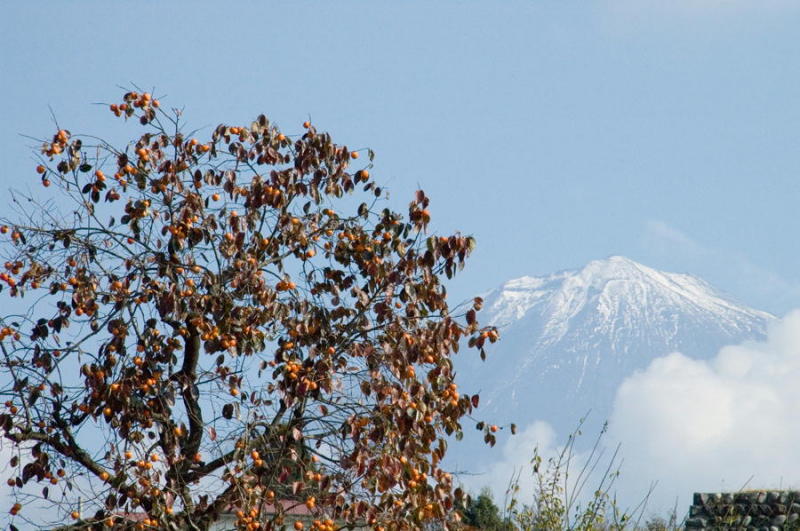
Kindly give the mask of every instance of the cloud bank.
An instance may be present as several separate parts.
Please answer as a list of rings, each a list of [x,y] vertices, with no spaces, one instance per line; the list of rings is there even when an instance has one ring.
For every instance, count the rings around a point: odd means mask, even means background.
[[[614,471],[618,461],[613,448],[598,444],[594,451],[588,449],[580,451],[574,446],[567,446],[564,441],[548,422],[538,420],[532,423],[516,435],[508,438],[502,448],[502,458],[491,465],[488,472],[463,479],[470,492],[475,495],[485,487],[489,487],[498,506],[502,510],[510,501],[508,489],[514,479],[518,488],[514,496],[519,505],[535,505],[536,495],[540,492],[539,481],[544,481],[544,487],[549,493],[552,485],[549,481],[558,468],[558,486],[564,490],[560,497],[570,509],[569,513],[571,519],[579,508],[585,508],[592,498],[596,489],[606,487],[615,481],[610,473]],[[534,473],[532,462],[535,452],[541,459],[538,475]],[[599,434],[586,433],[577,437],[595,442]]]
[[[665,268],[679,270],[688,267],[691,271],[709,279],[727,291],[738,294],[749,304],[761,309],[782,315],[788,310],[796,307],[800,296],[800,283],[791,278],[785,278],[777,273],[754,262],[737,252],[716,248],[699,242],[679,229],[659,220],[651,220],[645,223],[642,238],[643,249],[651,256],[656,258]]]
[[[646,491],[651,480],[659,481],[650,506],[660,510],[671,507],[678,498],[679,510],[687,508],[689,498],[694,491],[735,490],[742,488],[796,487],[800,479],[800,460],[796,457],[800,444],[800,426],[797,407],[800,401],[800,313],[796,310],[771,328],[766,341],[724,347],[709,361],[693,360],[677,352],[654,360],[647,369],[626,379],[618,390],[610,425],[609,440],[621,442],[624,461],[619,487],[622,499],[630,500]]]
[[[557,456],[560,448],[556,443],[556,433],[548,422],[536,421],[531,424],[514,436],[507,439],[502,449],[502,459],[498,462],[494,463],[488,472],[474,478],[468,485],[472,491],[476,493],[484,486],[488,486],[492,491],[495,499],[498,503],[503,500],[512,479],[518,476],[522,495],[527,500],[533,492],[533,478],[530,463],[534,455],[534,449],[538,449],[539,455],[548,458]]]
[[[621,444],[620,475],[613,488],[622,509],[637,507],[656,481],[644,512],[645,517],[654,514],[665,515],[675,507],[680,518],[686,514],[693,492],[772,488],[800,488],[800,408],[800,311],[794,311],[771,327],[766,341],[724,347],[709,361],[695,360],[677,352],[654,360],[647,369],[628,377],[618,389],[608,431],[603,440],[605,455],[600,462],[606,464],[617,444]],[[556,434],[546,422],[536,421],[506,442],[501,460],[472,487],[475,492],[482,485],[490,485],[497,499],[501,501],[510,478],[521,471],[521,501],[528,501],[534,490],[530,462],[535,446],[544,458],[557,456],[567,434]],[[590,494],[599,484],[603,467],[599,466],[584,488]],[[573,470],[580,468],[590,458],[586,452],[574,455]],[[586,439],[597,434],[584,434]]]

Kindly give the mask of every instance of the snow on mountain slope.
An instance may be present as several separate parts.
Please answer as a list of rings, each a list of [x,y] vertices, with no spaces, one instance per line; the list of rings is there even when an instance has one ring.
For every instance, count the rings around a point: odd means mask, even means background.
[[[653,358],[677,351],[696,358],[712,357],[722,345],[765,338],[767,325],[776,318],[767,313],[748,308],[718,293],[704,281],[691,275],[661,272],[623,257],[615,256],[604,260],[592,261],[581,270],[560,272],[544,277],[523,277],[509,281],[486,296],[481,322],[497,325],[501,332],[501,341],[492,346],[488,362],[459,359],[459,376],[466,390],[480,390],[483,404],[478,411],[479,416],[501,423],[512,422],[524,424],[540,418],[552,423],[560,435],[571,432],[580,418],[591,409],[589,428],[599,428],[610,412],[615,391],[624,378],[646,367]]]

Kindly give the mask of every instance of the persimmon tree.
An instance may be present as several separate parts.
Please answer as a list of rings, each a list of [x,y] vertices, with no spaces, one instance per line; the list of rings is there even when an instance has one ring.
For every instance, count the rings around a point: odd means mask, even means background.
[[[60,128],[42,144],[36,176],[44,190],[29,197],[16,194],[17,218],[3,220],[5,268],[0,277],[5,296],[16,297],[24,310],[0,322],[2,361],[0,436],[15,448],[7,484],[19,501],[11,507],[12,521],[27,527],[25,504],[32,496],[53,504],[74,527],[206,529],[225,512],[234,512],[240,529],[310,528],[322,531],[365,524],[377,529],[419,528],[432,520],[448,524],[461,492],[441,465],[449,435],[460,434],[462,421],[478,404],[478,397],[458,393],[451,356],[464,344],[481,351],[498,333],[477,323],[480,298],[451,311],[442,279],[456,274],[475,244],[471,237],[427,235],[429,198],[417,191],[406,216],[386,208],[385,194],[370,174],[373,152],[350,151],[306,121],[296,137],[283,133],[263,115],[248,125],[219,125],[205,140],[185,131],[179,110],[165,111],[151,94],[130,91],[109,111],[144,131],[122,146]],[[283,514],[294,504],[307,506],[314,522],[304,524]],[[494,443],[494,428],[484,427],[487,442]]]

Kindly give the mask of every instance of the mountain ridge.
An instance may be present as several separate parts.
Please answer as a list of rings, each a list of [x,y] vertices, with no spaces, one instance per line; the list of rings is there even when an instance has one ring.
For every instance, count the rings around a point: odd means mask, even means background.
[[[616,389],[625,377],[645,368],[655,358],[676,351],[698,359],[710,358],[724,345],[765,338],[767,326],[777,318],[766,312],[750,308],[721,293],[699,277],[684,273],[671,273],[657,270],[621,256],[612,256],[602,260],[593,260],[580,269],[566,270],[543,276],[525,276],[507,281],[484,297],[484,322],[500,328],[501,340],[489,354],[491,359],[484,364],[474,360],[458,363],[459,373],[468,388],[482,391],[481,417],[519,424],[539,419],[551,422],[560,434],[569,433],[590,408],[595,427],[609,417]]]

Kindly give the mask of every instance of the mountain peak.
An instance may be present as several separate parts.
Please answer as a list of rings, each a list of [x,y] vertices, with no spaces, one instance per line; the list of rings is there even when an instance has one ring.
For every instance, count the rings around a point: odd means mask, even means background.
[[[495,356],[503,359],[503,366],[490,374],[476,366],[464,369],[465,377],[474,372],[479,387],[487,391],[487,406],[501,413],[551,400],[555,396],[574,405],[565,419],[571,425],[592,406],[601,416],[609,410],[612,392],[624,377],[644,368],[654,358],[675,351],[697,358],[710,358],[723,345],[764,338],[767,325],[776,318],[768,313],[749,308],[716,291],[702,279],[691,275],[659,271],[622,256],[612,256],[604,259],[591,261],[582,268],[537,277],[528,276],[510,280],[485,297],[486,322],[499,327],[503,339],[495,346]],[[554,414],[549,420],[559,423]]]
[[[621,273],[634,274],[648,274],[657,273],[657,271],[631,259],[619,255],[615,255],[604,259],[599,259],[593,260],[586,264],[581,270],[582,273],[597,275],[617,275]]]
[[[708,283],[692,275],[659,271],[622,256],[611,256],[605,259],[593,260],[578,270],[566,270],[546,276],[538,277],[527,276],[507,281],[499,289],[492,292],[488,298],[489,303],[490,323],[497,326],[504,326],[522,318],[528,311],[546,302],[552,329],[556,321],[569,320],[590,304],[598,304],[612,314],[624,310],[636,313],[663,313],[665,304],[675,310],[686,310],[716,314],[728,312],[743,313],[755,318],[769,320],[775,317],[767,313],[750,309],[715,291]]]
[[[596,264],[603,266],[622,267],[627,267],[640,268],[645,266],[629,258],[619,255],[611,255],[604,259],[596,259],[589,262],[586,267],[589,267]]]
[[[602,260],[594,260],[585,265],[581,270],[575,272],[575,276],[586,281],[591,284],[603,283],[612,280],[642,280],[648,278],[658,278],[659,272],[630,259],[620,256],[612,256]]]

